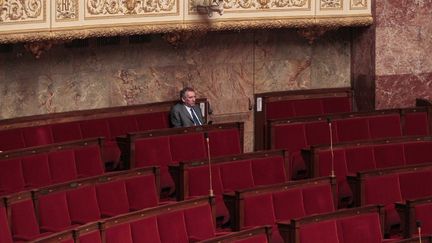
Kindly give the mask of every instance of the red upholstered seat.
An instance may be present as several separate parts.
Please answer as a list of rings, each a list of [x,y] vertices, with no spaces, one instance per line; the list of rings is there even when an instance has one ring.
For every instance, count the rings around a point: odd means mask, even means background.
[[[79,177],[86,177],[100,175],[104,174],[104,169],[100,151],[100,148],[97,146],[82,147],[84,148],[75,149],[75,164],[77,169],[77,173]]]
[[[12,150],[21,148],[25,147],[25,145],[24,138],[22,133],[22,129],[12,129],[10,130],[6,130],[0,131],[0,150],[3,151]]]
[[[28,147],[43,145],[50,144],[54,142],[53,137],[51,132],[51,128],[48,124],[47,126],[40,126],[30,127],[24,128],[22,129],[25,146]]]
[[[261,195],[245,197],[243,200],[244,206],[244,227],[250,226],[269,225],[274,225],[276,221],[275,216],[275,211],[273,207],[273,201],[272,194],[259,194]]]
[[[388,144],[386,145],[378,145],[374,146],[374,156],[377,168],[383,168],[395,166],[401,166],[405,164],[404,147],[402,144]]]
[[[54,193],[45,195],[38,197],[38,212],[39,216],[40,228],[43,231],[54,232],[58,232],[72,227],[72,222],[69,215],[69,211],[65,192],[58,192]]]
[[[111,217],[116,215],[123,214],[129,212],[129,206],[127,193],[125,184],[123,180],[116,180],[118,181],[113,181],[96,185],[96,193],[100,210],[103,217]]]
[[[10,218],[12,233],[15,242],[19,240],[24,241],[32,240],[41,236],[39,229],[39,225],[37,220],[33,203],[34,202],[30,199],[25,200],[13,203],[10,206],[11,213]]]
[[[347,112],[348,112],[352,111],[351,106],[352,108],[351,102],[351,98],[347,97],[332,97],[330,98],[322,98],[322,102],[323,110],[324,114]]]
[[[370,139],[371,137],[369,130],[368,118],[349,118],[351,119],[346,119],[338,120],[335,122],[336,124],[338,140],[339,142],[348,141],[359,140]]]
[[[161,242],[164,243],[174,242],[183,243],[189,243],[189,238],[187,234],[187,231],[183,211],[175,211],[175,212],[163,214],[157,216],[158,228],[160,236]]]
[[[80,234],[78,237],[79,242],[82,243],[102,243],[102,238],[101,240],[100,232],[98,231],[92,231],[92,232],[84,234]]]
[[[152,175],[148,175],[144,176],[138,176],[125,180],[126,189],[129,205],[129,210],[137,210],[157,206],[159,201],[158,197],[159,193],[156,188],[155,177]]]
[[[281,192],[273,193],[273,202],[275,213],[275,217],[277,221],[282,221],[300,217],[305,216],[306,214],[304,206],[303,201],[302,189],[293,189],[291,190],[287,190]]]
[[[392,114],[394,115],[390,115],[371,117],[369,119],[369,127],[371,138],[379,138],[394,137],[398,137],[402,136],[400,118],[399,114]]]
[[[8,220],[5,207],[4,207],[0,205],[0,242],[5,243],[12,243],[12,238],[8,222]]]
[[[250,237],[244,239],[232,241],[235,243],[267,243],[268,241],[266,235],[261,234],[259,235],[254,235]]]
[[[184,210],[184,215],[187,232],[189,239],[197,239],[202,240],[214,237],[215,235],[215,227],[213,223],[212,212],[209,204]]]
[[[80,127],[82,134],[83,138],[89,138],[104,137],[105,139],[109,139],[113,137],[110,132],[107,120],[105,119],[94,119],[96,120],[91,120],[81,121],[80,123]]]
[[[49,167],[51,176],[52,182],[63,182],[72,180],[78,177],[75,161],[75,155],[74,150],[58,150],[60,151],[55,151],[48,154]]]
[[[415,218],[416,220],[421,222],[422,226],[421,231],[422,229],[422,234],[429,235],[427,234],[432,234],[432,203],[428,203],[424,204],[416,205],[414,211],[415,209]]]
[[[133,116],[123,116],[121,117],[116,117],[108,118],[108,124],[110,131],[110,133],[111,137],[106,139],[114,139],[118,136],[121,136],[126,134],[129,133],[138,131],[138,126],[137,122]]]
[[[428,142],[409,143],[404,145],[405,156],[406,164],[412,164],[431,163],[432,161],[432,141],[426,141]]]
[[[378,214],[374,213],[365,214],[346,218],[338,220],[342,234],[343,242],[350,243],[381,243],[383,238],[381,232],[380,220]]]
[[[253,187],[254,185],[251,164],[250,160],[246,160],[242,161],[237,161],[232,163],[228,163],[220,167],[220,171],[223,187],[225,191],[232,191],[247,188]]]
[[[335,210],[333,200],[333,196],[332,191],[330,185],[322,185],[320,186],[316,186],[306,187],[302,189],[304,208],[307,215],[319,213],[331,212]]]
[[[324,221],[312,224],[304,225],[300,227],[299,233],[300,243],[316,243],[318,242],[323,243],[341,243],[344,241],[339,241],[338,234],[337,226],[335,220],[330,220],[328,221]]]
[[[51,127],[53,137],[53,141],[57,143],[60,142],[70,141],[74,140],[78,140],[83,138],[79,122],[67,122],[69,123],[64,123],[52,124]]]
[[[203,134],[201,133],[191,133],[187,134],[175,135],[169,137],[170,141],[171,154],[173,161],[181,161],[196,160],[206,158],[207,154]]]
[[[83,224],[101,219],[101,215],[96,195],[95,187],[93,186],[86,186],[71,190],[67,192],[67,200],[71,222],[77,224]]]
[[[153,113],[136,115],[135,118],[137,122],[138,128],[139,131],[143,131],[155,129],[169,128],[169,122],[168,118],[169,114],[166,112],[157,112]]]
[[[25,187],[25,183],[24,178],[21,161],[20,159],[10,159],[8,160],[0,160],[0,195],[9,194],[13,192],[22,191]]]
[[[405,200],[410,200],[414,199],[428,196],[432,196],[432,188],[429,186],[432,185],[432,171],[416,171],[418,172],[404,173],[399,174],[400,187],[402,198]]]
[[[121,224],[110,227],[109,228],[105,230],[106,238],[106,243],[133,243],[132,235],[131,231],[130,224],[126,223],[125,224]]]
[[[24,179],[27,185],[31,187],[39,187],[51,184],[52,180],[50,172],[49,164],[47,154],[36,154],[38,155],[33,155],[22,158],[22,166]]]
[[[305,99],[303,100],[294,100],[292,103],[294,110],[295,116],[299,116],[316,115],[323,114],[323,108],[322,103],[320,99]]]
[[[298,151],[302,148],[307,147],[307,142],[305,134],[305,129],[304,124],[286,124],[282,125],[274,125],[274,134],[290,134],[290,136],[272,136],[275,141],[273,141],[274,147],[276,149],[285,149],[289,152]]]
[[[138,220],[130,223],[130,227],[132,232],[132,236],[133,242],[149,242],[160,243],[161,241],[159,236],[159,232],[156,215],[152,217],[150,217]]]
[[[266,103],[266,118],[269,119],[286,118],[293,117],[294,115],[294,109],[292,104],[292,100],[283,100],[285,101],[270,102]]]
[[[345,152],[346,154],[346,159],[348,171],[349,173],[354,174],[360,171],[375,169],[376,168],[374,156],[374,151],[372,146],[366,146],[368,147],[363,147],[347,148]]]
[[[330,130],[329,125],[328,123],[324,121],[319,121],[321,122],[310,122],[305,124],[305,131],[308,145],[329,144],[330,144]],[[333,126],[332,128],[333,138],[333,142],[336,142],[337,137],[336,134],[336,130]]]
[[[174,183],[168,171],[168,165],[174,162],[171,155],[171,150],[168,136],[162,136],[158,137],[141,139],[135,141],[135,167],[154,166],[152,165],[160,166],[160,180],[161,188],[174,188]]]
[[[429,135],[430,131],[429,130],[429,125],[428,116],[427,112],[412,112],[414,113],[409,113],[405,114],[404,136],[405,135]]]
[[[223,130],[215,130],[208,133],[209,138],[210,150],[210,155],[213,157],[227,155],[232,155],[239,154],[243,151],[240,147],[240,138],[239,133],[237,129],[225,129]]]
[[[282,157],[267,157],[269,158],[251,159],[252,170],[254,185],[268,185],[272,184],[281,183],[287,181],[287,176],[285,173],[286,169],[285,168],[284,161]]]

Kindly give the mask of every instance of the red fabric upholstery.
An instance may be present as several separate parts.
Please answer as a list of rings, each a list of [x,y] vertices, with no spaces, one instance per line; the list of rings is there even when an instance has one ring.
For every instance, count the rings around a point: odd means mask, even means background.
[[[107,162],[113,162],[115,167],[120,162],[120,158],[121,152],[116,142],[117,141],[113,141],[109,140],[107,142],[106,140],[103,146],[102,161]]]
[[[251,163],[250,160],[238,161],[231,163],[224,164],[224,166],[220,166],[220,170],[223,187],[225,191],[230,190],[232,191],[246,188],[253,187],[254,185],[252,173]]]
[[[251,161],[254,185],[266,185],[280,183],[287,181],[287,175],[285,175],[285,169],[284,162],[282,157],[278,157],[273,157],[257,159],[252,159]]]
[[[395,115],[390,115],[373,117],[369,118],[369,126],[371,138],[379,138],[394,137],[398,137],[402,136],[400,118],[399,114],[393,114]]]
[[[342,219],[338,222],[342,230],[343,237],[343,241],[347,243],[381,243],[382,241],[380,222],[378,214],[374,213],[360,215]]]
[[[303,196],[304,208],[307,215],[318,213],[322,213],[334,211],[335,209],[334,207],[332,191],[330,185],[323,185],[319,186],[315,186],[303,188],[302,192]]]
[[[273,202],[275,214],[276,221],[288,220],[299,217],[305,216],[306,214],[303,203],[302,189],[295,189],[293,190],[288,190],[280,192],[273,193]]]
[[[11,226],[13,236],[28,240],[37,238],[40,234],[39,229],[39,225],[37,220],[33,203],[31,199],[17,202],[10,205],[11,215],[10,219],[11,223],[10,228]]]
[[[73,150],[62,150],[58,151],[55,151],[48,154],[49,166],[52,182],[63,182],[75,179],[78,177],[77,172],[75,161],[75,154]]]
[[[431,163],[432,161],[432,142],[428,141],[429,142],[409,143],[404,145],[405,153],[406,164],[412,164]]]
[[[399,174],[400,187],[402,198],[406,200],[414,199],[428,196],[432,196],[432,188],[428,185],[432,185],[432,171],[418,171],[416,172]]]
[[[244,239],[238,240],[233,241],[236,243],[267,243],[268,241],[266,235],[260,234],[258,235],[254,235],[250,237]]]
[[[323,114],[323,108],[322,103],[320,99],[305,99],[303,100],[294,100],[292,103],[294,110],[295,116],[299,116],[316,115]]]
[[[50,144],[54,142],[53,139],[51,132],[50,126],[35,126],[37,127],[33,127],[23,128],[23,135],[26,147],[30,147],[35,146]]]
[[[102,238],[101,240],[100,232],[98,231],[94,231],[86,234],[80,234],[78,238],[79,242],[82,243],[102,243]]]
[[[189,243],[189,238],[188,238],[186,226],[183,213],[182,211],[177,211],[175,212],[169,213],[157,216],[158,226],[160,237],[162,243],[176,242],[181,243]]]
[[[188,168],[189,190],[189,196],[198,196],[207,195],[209,192],[209,171],[207,166],[200,166],[198,167],[192,167]],[[215,195],[216,194],[221,196],[224,191],[220,174],[220,165],[212,165],[212,184]]]
[[[397,174],[390,175],[386,175],[377,177],[365,178],[365,205],[372,204],[393,204],[391,203],[402,201],[402,196],[400,190],[399,178]]]
[[[126,223],[125,224],[121,224],[110,227],[105,230],[106,238],[106,243],[133,243],[131,230],[130,225],[131,224]]]
[[[108,123],[110,130],[110,135],[111,135],[110,139],[115,139],[115,137],[119,136],[124,135],[130,132],[134,132],[138,131],[138,125],[136,121],[133,116],[124,116],[122,117],[116,117],[110,118],[108,119]]]
[[[130,227],[132,232],[132,236],[133,242],[149,242],[160,243],[159,230],[158,231],[157,218],[155,217],[150,217],[148,218],[141,219],[137,221],[135,221],[130,223]]]
[[[81,131],[80,124],[77,122],[69,122],[67,123],[63,123],[55,124],[51,125],[51,128],[54,142],[62,142],[67,141],[78,140],[83,138]]]
[[[0,242],[3,243],[12,243],[12,238],[10,230],[6,213],[6,209],[4,207],[0,206]]]
[[[232,155],[239,154],[243,151],[240,146],[240,140],[239,133],[237,129],[227,129],[219,131],[212,131],[208,133],[210,146],[210,155],[213,157],[227,155]]]
[[[374,155],[377,169],[378,168],[383,168],[395,166],[401,166],[405,164],[404,147],[403,145],[399,144],[389,144],[387,145],[378,145],[374,146]]]
[[[168,136],[162,136],[160,137],[140,139],[135,141],[135,167],[141,167],[155,165],[160,166],[160,180],[161,188],[174,188],[174,183],[168,171],[168,165],[174,162],[171,156],[171,151]]]
[[[348,172],[351,173],[355,174],[357,172],[365,170],[375,169],[376,167],[374,157],[374,151],[372,146],[366,146],[368,147],[347,148],[345,152],[346,154]]]
[[[156,188],[155,177],[152,175],[147,175],[145,176],[138,176],[125,180],[125,184],[128,198],[129,206],[130,210],[137,210],[152,207],[158,206],[158,199],[159,193]]]
[[[47,154],[38,154],[36,155],[29,156],[22,158],[22,166],[24,178],[26,184],[32,187],[39,187],[51,184],[52,180],[50,173],[49,164]]]
[[[38,199],[38,208],[39,214],[40,228],[45,231],[58,232],[66,229],[72,225],[71,219],[70,219],[66,196],[66,192],[59,192],[40,196]]]
[[[350,201],[352,198],[352,192],[347,182],[346,177],[348,175],[348,171],[345,152],[344,150],[334,150],[334,168],[337,181],[337,189],[339,198],[345,200]],[[318,153],[318,159],[319,157],[318,164],[319,176],[329,176],[331,173],[331,155],[330,151],[322,151]]]
[[[323,122],[314,122],[306,123],[305,125],[306,129],[305,129],[307,141],[308,146],[309,145],[326,144],[330,144],[330,133],[329,126],[327,122],[321,121]],[[333,138],[334,142],[337,137],[336,134],[336,129],[332,128]]]
[[[90,146],[88,147],[84,147],[79,149],[75,149],[75,162],[77,170],[78,176],[82,177],[86,177],[91,176],[100,175],[104,173],[103,163],[101,158],[99,146]]]
[[[25,144],[24,139],[22,133],[22,129],[12,129],[10,130],[6,130],[0,131],[0,150],[3,151],[17,149],[25,147]]]
[[[338,139],[338,141],[342,142],[345,141],[349,141],[367,139],[371,138],[371,136],[369,132],[368,119],[366,118],[352,118],[350,119],[336,120],[336,124]]]
[[[173,161],[184,161],[201,159],[206,158],[207,154],[203,134],[201,133],[189,133],[191,134],[186,134],[170,136],[170,145],[172,156]]]
[[[318,243],[316,242],[325,243],[339,243],[338,234],[336,223],[333,219],[329,221],[324,221],[312,224],[304,225],[300,227],[299,234],[300,242],[305,243]]]
[[[291,100],[284,100],[286,101],[282,101],[272,102],[266,103],[266,119],[288,118],[294,116],[294,109]]]
[[[96,195],[95,186],[85,186],[80,188],[78,188],[67,192],[67,199],[70,217],[73,223],[82,224],[98,220],[101,218],[101,215]]]
[[[429,135],[430,131],[429,130],[429,122],[431,121],[428,121],[427,112],[416,112],[412,113],[409,113],[405,114],[405,115],[404,135]]]
[[[211,209],[209,204],[184,210],[184,215],[186,227],[189,238],[200,239],[207,239],[215,236],[215,230],[214,232],[215,227],[213,221]]]
[[[427,203],[425,204],[416,205],[415,208],[415,219],[421,222],[422,223],[422,227],[421,229],[423,234],[427,235],[428,234],[432,234],[432,203]]]
[[[169,114],[166,112],[156,112],[154,113],[150,113],[146,114],[136,115],[135,118],[137,122],[138,128],[139,131],[143,131],[155,129],[169,128],[169,122],[168,118]]]
[[[273,225],[276,221],[274,212],[272,194],[259,194],[261,195],[245,197],[243,200],[244,204],[244,226],[254,226],[269,225]]]
[[[25,184],[21,161],[20,159],[11,159],[7,160],[0,160],[0,195],[19,191],[24,189]]]
[[[110,217],[121,214],[129,212],[129,207],[128,198],[124,181],[122,180],[118,180],[96,185],[96,192],[98,203],[102,216],[106,217]]]
[[[113,137],[110,132],[107,120],[103,119],[98,119],[94,120],[80,121],[80,126],[83,138],[89,138],[104,137],[105,139],[109,139]]]
[[[322,102],[323,110],[324,114],[337,113],[344,112],[348,112],[352,111],[351,104],[350,100],[353,98],[345,97],[333,97],[331,98],[322,98]]]
[[[290,136],[271,136],[274,140],[273,143],[275,149],[285,149],[290,152],[297,151],[307,146],[307,144],[305,132],[305,128],[303,124],[287,124],[283,125],[274,125],[274,134],[290,134]]]

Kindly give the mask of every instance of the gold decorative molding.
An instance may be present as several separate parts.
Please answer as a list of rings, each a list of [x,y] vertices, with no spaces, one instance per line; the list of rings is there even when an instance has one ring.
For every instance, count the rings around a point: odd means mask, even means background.
[[[34,22],[39,22],[45,20],[45,0],[1,0],[0,9],[0,24],[11,23]]]
[[[367,9],[368,5],[368,1],[366,0],[350,0],[350,9],[352,10]]]
[[[77,21],[79,16],[78,11],[79,7],[78,2],[78,0],[57,0],[55,1],[56,7],[56,21]]]
[[[175,13],[179,14],[179,0],[85,0],[85,18],[95,18],[127,16],[137,16],[154,14],[164,16],[168,13],[175,14]]]
[[[320,2],[320,10],[342,10],[343,8],[343,0],[319,0]]]

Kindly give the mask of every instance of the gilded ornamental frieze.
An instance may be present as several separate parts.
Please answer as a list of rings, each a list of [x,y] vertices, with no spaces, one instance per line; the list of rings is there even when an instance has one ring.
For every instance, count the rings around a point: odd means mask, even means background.
[[[7,23],[12,23],[35,22],[40,22],[45,20],[45,13],[46,9],[45,0],[0,0],[0,24]]]
[[[0,43],[48,41],[53,40],[66,40],[104,36],[147,34],[152,33],[184,33],[188,31],[234,30],[261,28],[317,28],[332,29],[344,26],[364,26],[372,24],[371,0],[0,0]]]

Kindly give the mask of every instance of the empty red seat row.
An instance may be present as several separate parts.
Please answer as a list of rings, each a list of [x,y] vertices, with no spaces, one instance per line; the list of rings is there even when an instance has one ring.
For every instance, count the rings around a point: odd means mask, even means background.
[[[294,218],[320,213],[335,211],[335,203],[333,197],[334,193],[332,184],[335,184],[331,178],[321,178],[315,179],[292,182],[270,186],[258,187],[225,194],[224,198],[232,216],[232,227],[236,230],[247,228],[252,226],[267,225],[273,225],[272,242],[283,242],[276,226],[276,222],[281,221],[290,220]]]
[[[275,119],[285,119],[304,116],[329,114],[345,112],[350,112],[353,110],[352,99],[353,97],[351,88],[332,88],[330,89],[321,89],[303,90],[261,93],[255,94],[256,106],[254,113],[255,136],[255,150],[261,150],[265,148],[263,142],[267,132],[265,130],[268,120]]]
[[[432,235],[432,196],[417,199],[409,200],[402,202],[396,204],[396,208],[399,213],[401,217],[401,225],[404,231],[404,236],[409,237],[418,236],[419,234],[424,235]],[[417,230],[420,226],[420,232]]]
[[[154,174],[153,168],[142,169],[129,172],[117,173],[110,176],[96,178],[79,181],[69,184],[61,184],[54,186],[43,188],[31,192],[25,192],[11,196],[6,198],[11,224],[13,238],[16,240],[22,240],[26,241],[43,236],[47,232],[57,232],[73,228],[79,225],[99,220],[104,217],[110,217],[128,212],[158,205],[158,198],[157,179]]]
[[[212,171],[212,185],[216,200],[216,214],[217,218],[225,222],[229,219],[229,215],[222,198],[222,193],[263,185],[282,183],[288,180],[287,162],[287,158],[284,151],[267,151],[263,152],[256,152],[233,156],[226,156],[213,159],[211,163]],[[209,195],[210,183],[210,173],[207,160],[183,162],[178,165],[171,166],[170,170],[174,177],[179,179],[176,184],[177,200],[183,200],[192,197]]]
[[[371,243],[392,242],[392,240],[384,240],[381,224],[382,212],[378,206],[370,206],[369,207],[341,210],[333,212],[295,219],[294,220],[278,223],[279,229],[284,238],[287,239],[286,243],[314,243],[318,242],[323,243]]]
[[[96,139],[90,139],[77,142],[66,143],[44,146],[32,149],[24,149],[0,153],[0,195],[3,195],[29,189],[91,176],[102,175],[104,171],[100,148],[100,140]]]
[[[333,143],[382,138],[400,137],[406,135],[414,135],[425,136],[429,134],[429,124],[427,112],[417,112],[405,113],[402,118],[399,110],[394,110],[381,113],[359,113],[359,117],[337,117],[331,122]],[[299,150],[313,145],[324,144],[330,144],[330,135],[329,124],[320,117],[314,117],[306,120],[276,122],[270,124],[271,134],[271,149],[286,149],[291,155],[290,163],[292,168],[291,169],[296,177],[300,173],[307,173],[305,164]],[[400,119],[404,119],[403,124]]]
[[[394,203],[415,199],[428,196],[432,196],[432,188],[428,186],[432,184],[432,164],[426,164],[424,165],[410,166],[406,167],[358,172],[356,177],[352,176],[348,178],[350,183],[355,190],[355,201],[358,206],[374,204],[380,204],[385,205],[386,213],[386,232],[390,233],[400,231],[400,227],[401,219],[395,208]]]
[[[341,199],[349,200],[353,196],[346,180],[346,175],[352,175],[360,171],[408,165],[427,163],[432,163],[432,139],[429,137],[416,137],[414,138],[409,138],[390,140],[383,140],[360,143],[346,143],[333,146],[333,160],[335,172],[338,182],[339,195]],[[324,145],[320,146],[312,146],[307,155],[310,165],[310,170],[313,177],[327,176],[331,174],[332,160],[330,146]]]
[[[119,142],[127,145],[124,154],[129,157],[124,159],[130,161],[131,168],[147,166],[160,166],[161,170],[161,188],[169,188],[172,192],[174,188],[174,183],[168,172],[168,165],[177,164],[181,161],[185,161],[203,159],[207,158],[208,153],[205,135],[208,134],[210,151],[211,157],[238,154],[243,152],[243,123],[227,123],[225,124],[218,124],[199,127],[183,128],[176,128],[131,134],[125,139],[119,138]]]

